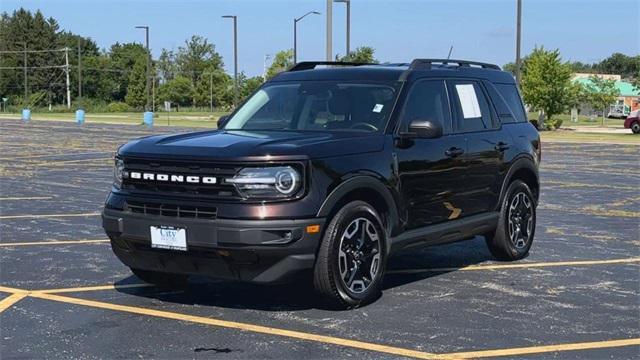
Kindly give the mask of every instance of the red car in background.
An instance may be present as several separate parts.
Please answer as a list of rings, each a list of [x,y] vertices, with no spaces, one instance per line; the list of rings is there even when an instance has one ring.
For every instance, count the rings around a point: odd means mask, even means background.
[[[640,134],[640,109],[638,109],[633,111],[629,114],[625,120],[624,125],[625,128],[630,128],[634,134]]]

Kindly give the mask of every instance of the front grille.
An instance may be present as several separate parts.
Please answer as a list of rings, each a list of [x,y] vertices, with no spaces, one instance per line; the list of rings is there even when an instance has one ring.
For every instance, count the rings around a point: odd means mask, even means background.
[[[214,219],[217,217],[217,207],[195,206],[188,206],[169,204],[128,201],[126,204],[126,211],[133,213],[183,218]]]
[[[234,176],[241,167],[233,164],[187,163],[179,161],[162,161],[138,159],[124,159],[126,172],[149,172],[170,175],[212,177],[216,179],[216,184],[163,182],[128,178],[123,179],[122,189],[135,193],[148,193],[182,197],[225,199],[233,200],[242,198],[234,185],[225,183],[225,180]]]

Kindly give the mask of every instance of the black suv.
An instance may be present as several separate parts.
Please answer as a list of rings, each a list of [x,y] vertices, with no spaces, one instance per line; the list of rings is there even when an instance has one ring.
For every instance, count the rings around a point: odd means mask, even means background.
[[[500,260],[518,260],[528,253],[534,236],[539,189],[538,166],[542,155],[538,131],[528,122],[513,76],[492,64],[456,60],[418,59],[408,64],[371,65],[304,61],[266,83],[227,118],[220,119],[218,130],[141,138],[120,147],[115,157],[115,181],[103,211],[103,225],[117,257],[142,280],[160,285],[182,285],[189,274],[262,283],[281,282],[299,274],[312,274],[316,291],[340,306],[355,307],[379,295],[388,257],[399,250],[416,245],[434,245],[484,236],[491,253]]]

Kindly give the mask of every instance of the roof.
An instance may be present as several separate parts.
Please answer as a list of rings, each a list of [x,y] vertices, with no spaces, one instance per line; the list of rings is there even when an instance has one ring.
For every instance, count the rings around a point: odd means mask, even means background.
[[[414,80],[419,78],[430,77],[448,78],[451,77],[465,77],[485,79],[493,82],[504,83],[514,83],[513,76],[509,73],[499,70],[474,67],[470,67],[446,65],[434,65],[427,69],[410,69],[410,64],[403,64],[386,64],[351,66],[339,66],[306,70],[282,72],[271,80],[275,82],[284,81],[319,80],[357,80],[380,81],[396,81],[403,80],[403,74],[409,80]]]
[[[615,81],[615,86],[619,91],[621,96],[640,96],[640,89],[635,89],[631,83],[624,81]],[[582,85],[591,85],[592,83],[591,79],[587,78],[578,78],[573,81],[579,83]]]

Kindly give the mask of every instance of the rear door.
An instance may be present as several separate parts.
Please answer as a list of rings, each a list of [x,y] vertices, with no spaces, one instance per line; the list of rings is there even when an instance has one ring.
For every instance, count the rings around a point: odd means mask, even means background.
[[[484,212],[491,211],[496,208],[502,183],[503,173],[505,169],[504,153],[510,146],[510,137],[508,133],[501,130],[501,124],[490,101],[486,90],[480,81],[464,79],[465,80],[451,80],[447,82],[454,112],[453,131],[460,136],[464,137],[466,144],[466,151],[461,157],[465,171],[465,180],[466,184],[463,197],[459,203],[463,217]]]
[[[400,188],[408,230],[460,217],[460,211],[456,204],[460,201],[458,197],[466,186],[464,179],[465,169],[460,158],[465,150],[465,141],[463,136],[452,133],[452,118],[445,80],[418,80],[410,89],[401,116],[400,131],[407,131],[409,123],[416,119],[428,120],[440,123],[443,128],[443,137],[431,139],[420,138],[408,139],[396,147],[396,155],[398,159],[398,170],[400,181]]]

